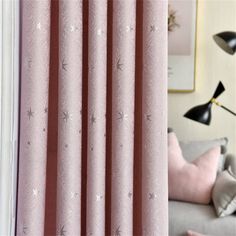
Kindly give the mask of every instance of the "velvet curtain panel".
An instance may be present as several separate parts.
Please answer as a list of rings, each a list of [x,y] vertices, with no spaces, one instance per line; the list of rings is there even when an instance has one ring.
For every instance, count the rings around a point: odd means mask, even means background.
[[[20,143],[18,202],[17,235],[69,235],[151,235],[168,236],[167,151],[167,1],[161,0],[138,1],[134,0],[93,0],[89,1],[71,0],[50,1],[48,0],[34,1],[22,0],[22,51]]]

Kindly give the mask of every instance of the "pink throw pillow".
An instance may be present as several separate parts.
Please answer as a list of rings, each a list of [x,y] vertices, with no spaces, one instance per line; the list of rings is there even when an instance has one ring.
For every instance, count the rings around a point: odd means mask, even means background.
[[[188,229],[187,234],[186,236],[206,236],[204,235],[199,233],[189,230]]]
[[[215,147],[210,149],[192,162],[188,163],[184,158],[176,136],[174,132],[168,134],[168,162],[169,194],[169,199],[191,202],[205,204],[209,204],[211,199],[211,195],[213,186],[214,185],[217,173],[217,168],[220,156],[220,147]]]

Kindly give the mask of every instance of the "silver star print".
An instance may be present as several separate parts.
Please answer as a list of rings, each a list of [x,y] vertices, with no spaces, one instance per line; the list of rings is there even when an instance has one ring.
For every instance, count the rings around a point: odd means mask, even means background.
[[[102,200],[103,196],[101,195],[96,195],[96,201],[98,201]]]
[[[71,197],[72,199],[76,198],[79,194],[76,192],[71,192]]]
[[[36,24],[38,25],[35,27],[39,30],[41,30],[41,23],[40,22]]]
[[[155,32],[157,29],[158,28],[154,25],[151,25],[150,28],[150,32]]]
[[[100,36],[104,33],[102,29],[98,29],[97,31],[97,35]]]
[[[62,62],[61,66],[62,64],[62,69],[66,71],[67,71],[67,68],[66,68],[68,64],[66,62],[65,64],[65,59],[64,58]]]
[[[124,112],[118,112],[118,120],[127,120],[128,119],[128,115],[123,113]]]
[[[28,69],[30,69],[32,64],[32,59],[28,59],[27,61],[27,65]]]
[[[133,192],[129,192],[128,195],[128,196],[131,200],[133,194],[131,193]]]
[[[150,121],[151,121],[151,114],[147,114],[146,117],[147,120]]]
[[[66,233],[65,226],[63,225],[60,230],[60,234],[58,235],[62,236],[66,236]]]
[[[149,193],[149,200],[154,200],[156,197],[157,199],[157,195],[154,193]]]
[[[126,32],[132,32],[134,29],[132,26],[126,26]]]
[[[116,66],[117,70],[121,70],[122,72],[123,68],[122,70],[123,64],[121,63],[121,59],[119,58],[116,64]]]
[[[91,117],[90,122],[91,120],[92,126],[96,121],[96,116],[95,118],[94,113]]]
[[[27,117],[28,115],[30,121],[31,117],[33,117],[34,113],[33,111],[32,113],[31,107],[30,108],[27,112]]]
[[[66,123],[68,121],[69,117],[69,113],[67,112],[63,112],[63,119]]]
[[[78,27],[77,26],[71,25],[70,27],[70,31],[73,32],[77,31],[78,29]]]
[[[119,225],[115,231],[115,236],[121,236],[121,232],[120,227]]]
[[[27,235],[28,227],[24,225],[23,226],[22,231],[24,235]]]
[[[33,190],[33,196],[37,197],[39,193],[39,190],[35,188]]]

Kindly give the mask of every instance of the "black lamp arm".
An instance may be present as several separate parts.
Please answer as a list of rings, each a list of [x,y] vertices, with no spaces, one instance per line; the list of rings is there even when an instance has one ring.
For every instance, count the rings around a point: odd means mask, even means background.
[[[217,101],[215,101],[217,100],[213,98],[211,101],[213,103],[227,111],[235,116],[236,116],[236,113],[224,106]]]
[[[236,113],[225,107],[226,106],[221,105],[220,107],[221,107],[235,116],[236,116]]]

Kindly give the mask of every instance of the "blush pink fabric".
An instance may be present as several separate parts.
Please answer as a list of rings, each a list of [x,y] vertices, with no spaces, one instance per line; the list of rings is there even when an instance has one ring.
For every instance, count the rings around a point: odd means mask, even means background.
[[[94,235],[168,235],[167,131],[167,21],[168,5],[167,1],[159,0],[140,1],[136,0],[93,0],[89,1],[79,0],[62,0],[58,1],[44,0],[22,0],[22,86],[20,127],[19,181],[17,235],[30,235],[34,236],[53,235],[69,236]]]
[[[184,158],[177,138],[174,132],[168,134],[168,159],[169,195],[169,199],[185,201],[204,204],[208,204],[210,202],[212,189],[215,182],[217,171],[218,162],[220,157],[220,147],[215,147],[209,150],[200,156],[191,163],[188,163]]]
[[[207,236],[190,230],[188,230],[186,236]]]

